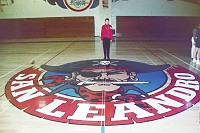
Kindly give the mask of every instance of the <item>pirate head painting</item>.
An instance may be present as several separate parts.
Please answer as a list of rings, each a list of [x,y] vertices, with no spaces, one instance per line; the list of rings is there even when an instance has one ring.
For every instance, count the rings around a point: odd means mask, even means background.
[[[44,86],[51,88],[53,88],[51,92],[46,95],[51,95],[56,93],[60,93],[67,90],[73,90],[74,94],[67,93],[67,94],[75,97],[79,97],[87,101],[93,102],[110,101],[123,101],[127,102],[130,101],[134,101],[138,99],[147,98],[149,97],[148,93],[143,89],[136,86],[138,84],[150,84],[150,81],[144,81],[136,76],[142,73],[150,73],[154,72],[161,71],[168,68],[169,66],[168,64],[156,66],[132,61],[120,60],[111,60],[110,65],[100,60],[86,60],[84,61],[74,62],[66,64],[59,66],[51,66],[43,65],[40,67],[48,72],[44,75],[42,79]],[[135,94],[127,93],[131,91],[138,92]]]

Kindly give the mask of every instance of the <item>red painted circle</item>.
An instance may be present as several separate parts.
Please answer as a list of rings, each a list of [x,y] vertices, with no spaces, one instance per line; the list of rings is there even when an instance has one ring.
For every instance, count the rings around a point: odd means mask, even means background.
[[[91,6],[93,0],[90,0],[89,4],[84,8],[80,9],[76,9],[70,6],[68,2],[66,1],[68,0],[64,0],[64,2],[68,8],[72,10],[77,12],[81,12],[87,9]]]
[[[125,125],[146,122],[166,118],[186,110],[191,107],[195,104],[200,101],[200,94],[199,85],[200,77],[194,73],[189,71],[181,66],[173,66],[166,69],[165,72],[168,76],[169,80],[162,86],[154,92],[151,93],[149,98],[145,97],[141,99],[135,95],[131,94],[117,96],[120,98],[111,102],[104,102],[100,101],[94,102],[85,101],[81,99],[76,98],[59,94],[48,95],[49,92],[47,88],[44,84],[40,82],[43,75],[46,74],[45,71],[39,68],[35,68],[31,67],[21,71],[12,77],[8,82],[5,89],[5,93],[8,100],[15,106],[19,109],[29,114],[45,119],[58,122],[81,125],[86,125],[101,126],[103,121],[106,126]],[[85,89],[79,88],[81,93],[83,96],[86,90],[90,94],[96,93]],[[113,93],[120,94],[123,92],[118,90],[120,92],[114,91]],[[107,92],[105,96],[112,95],[112,93]],[[128,101],[124,101],[119,99],[131,99]],[[61,81],[61,78],[57,80]],[[142,111],[143,113],[139,113]]]

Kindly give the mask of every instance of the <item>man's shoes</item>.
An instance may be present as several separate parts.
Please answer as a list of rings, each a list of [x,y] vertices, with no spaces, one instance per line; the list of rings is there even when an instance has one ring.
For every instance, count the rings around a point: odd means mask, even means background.
[[[200,63],[199,59],[198,61],[197,59],[196,64],[199,65]]]
[[[106,58],[108,59],[104,58],[104,61],[110,61],[110,58]]]
[[[193,63],[196,63],[197,61],[194,57],[193,59]]]

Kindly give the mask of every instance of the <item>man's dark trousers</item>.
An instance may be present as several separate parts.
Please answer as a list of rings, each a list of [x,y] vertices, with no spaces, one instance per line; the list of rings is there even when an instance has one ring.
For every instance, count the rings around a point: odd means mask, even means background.
[[[104,38],[103,41],[103,47],[104,55],[104,59],[106,59],[106,57],[109,61],[110,57],[110,39],[108,38]]]

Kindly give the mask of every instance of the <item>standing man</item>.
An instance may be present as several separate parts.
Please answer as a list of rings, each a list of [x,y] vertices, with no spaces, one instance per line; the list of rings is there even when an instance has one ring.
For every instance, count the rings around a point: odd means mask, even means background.
[[[193,62],[199,65],[200,63],[200,22],[199,25],[196,29],[195,27],[195,30],[193,32],[194,34],[193,39],[194,37],[195,47],[196,47],[194,53],[193,58]]]
[[[105,60],[110,60],[110,43],[111,43],[113,38],[112,27],[109,23],[109,19],[107,18],[105,19],[105,23],[102,27],[101,30],[101,34],[100,38],[101,42],[103,42],[104,59]]]

